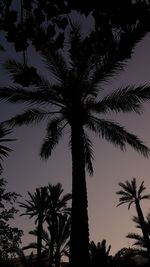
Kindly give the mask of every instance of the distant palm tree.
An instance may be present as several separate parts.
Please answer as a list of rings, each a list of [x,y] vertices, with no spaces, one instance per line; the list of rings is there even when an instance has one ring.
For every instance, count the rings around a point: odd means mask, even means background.
[[[66,214],[65,214],[63,215],[57,216],[57,221],[55,225],[55,232],[54,249],[54,259],[53,263],[55,264],[55,267],[60,267],[61,259],[64,255],[65,256],[69,258],[70,236],[71,225],[70,216]],[[51,246],[50,247],[51,249]]]
[[[105,114],[112,112],[122,112],[126,113],[135,112],[139,112],[144,101],[150,98],[150,91],[149,86],[126,86],[124,89],[120,88],[105,96],[101,95],[104,81],[111,77],[122,69],[124,65],[119,56],[114,58],[114,52],[111,58],[111,51],[105,55],[94,54],[88,53],[86,41],[83,40],[79,30],[76,27],[72,32],[70,39],[69,49],[67,55],[69,60],[59,52],[54,51],[50,44],[40,52],[45,61],[47,67],[49,71],[49,80],[41,75],[32,67],[10,60],[5,65],[15,82],[21,84],[13,86],[0,88],[0,99],[5,100],[11,103],[26,103],[28,107],[26,111],[10,119],[7,123],[12,126],[17,126],[33,124],[38,124],[45,120],[48,122],[47,127],[47,132],[41,150],[41,156],[46,159],[51,155],[52,151],[58,143],[66,128],[69,127],[70,131],[70,140],[69,144],[71,148],[72,158],[72,205],[70,253],[70,264],[74,267],[78,266],[84,262],[85,267],[89,265],[89,236],[88,215],[87,206],[88,208],[86,181],[86,168],[90,174],[93,174],[92,160],[93,158],[93,149],[91,141],[86,130],[90,130],[99,137],[107,140],[124,151],[127,145],[129,145],[142,154],[147,157],[150,151],[137,136],[128,132],[125,128],[114,122],[105,118]],[[52,75],[56,82],[55,84],[50,82]]]
[[[130,209],[131,205],[134,204],[135,204],[136,209],[138,217],[138,218],[143,235],[143,236],[148,253],[149,258],[150,260],[150,241],[147,229],[145,222],[143,213],[140,205],[140,201],[143,199],[150,199],[150,194],[143,195],[143,191],[144,192],[146,188],[144,185],[144,181],[142,181],[138,188],[137,185],[136,178],[132,178],[131,182],[128,181],[128,180],[124,183],[120,182],[119,185],[122,189],[122,190],[116,192],[116,194],[120,195],[119,202],[120,202],[117,206],[128,203],[128,209]]]
[[[57,221],[55,225],[55,234],[53,242],[53,247],[54,245],[53,252],[53,262],[51,262],[51,253],[50,255],[51,243],[52,239],[51,238],[51,233],[48,227],[48,230],[43,229],[42,238],[43,242],[42,247],[42,257],[47,256],[49,256],[50,260],[50,264],[56,267],[60,267],[61,258],[64,256],[68,257],[69,259],[69,253],[70,233],[70,225],[71,227],[70,220],[70,216],[66,214],[62,215],[57,217]],[[37,247],[37,243],[31,243],[27,246],[23,247],[23,250],[30,249],[36,249]],[[31,234],[37,237],[38,232],[36,228],[35,230],[28,232]]]
[[[46,218],[47,224],[48,222],[48,227],[50,234],[51,238],[50,249],[50,253],[51,265],[53,265],[54,255],[54,249],[56,238],[57,233],[58,235],[58,225],[60,226],[60,223],[58,224],[58,219],[59,221],[61,216],[65,214],[70,214],[70,209],[68,206],[68,201],[71,200],[71,194],[62,194],[64,193],[64,189],[63,189],[61,184],[59,183],[58,183],[55,185],[49,184],[47,188],[48,189],[49,199],[49,203],[48,210]]]
[[[0,124],[0,143],[4,143],[6,142],[13,141],[16,139],[12,139],[4,138],[4,137],[12,132],[12,130],[11,129],[7,129],[3,124]],[[13,150],[5,146],[0,144],[0,159],[2,162],[3,158],[3,157],[7,157],[9,153],[10,152]],[[2,170],[2,166],[0,162],[0,171]]]
[[[19,202],[20,207],[24,208],[25,209],[25,213],[22,213],[21,216],[23,215],[27,215],[31,217],[29,218],[36,217],[35,222],[37,225],[37,257],[38,265],[41,266],[41,258],[42,242],[43,224],[44,220],[45,222],[48,207],[49,201],[48,195],[47,192],[47,187],[41,187],[36,189],[35,193],[31,194],[29,191],[28,194],[30,198],[29,200],[25,200],[25,203],[23,203]]]
[[[97,243],[96,245],[93,240],[92,242],[91,242],[89,247],[90,253],[91,262],[91,266],[96,267],[101,266],[106,267],[111,265],[109,265],[110,261],[109,253],[111,248],[110,244],[107,249],[106,242],[106,241],[104,238],[102,241]]]

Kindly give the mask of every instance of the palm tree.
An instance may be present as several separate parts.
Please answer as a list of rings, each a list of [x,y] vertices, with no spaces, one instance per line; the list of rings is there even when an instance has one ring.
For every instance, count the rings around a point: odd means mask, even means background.
[[[64,194],[63,196],[64,189],[63,189],[61,184],[59,183],[55,184],[57,185],[51,185],[50,182],[47,188],[48,188],[49,200],[49,204],[46,220],[48,224],[48,228],[50,233],[51,238],[50,247],[50,252],[51,266],[53,265],[54,255],[54,250],[55,242],[58,230],[57,228],[58,226],[58,221],[62,215],[68,214],[70,213],[70,209],[68,206],[68,202],[71,198],[71,194]]]
[[[128,181],[128,180],[124,183],[120,182],[119,185],[122,189],[121,190],[116,192],[116,194],[120,195],[119,202],[120,202],[117,206],[128,203],[128,209],[130,209],[131,205],[134,204],[135,204],[136,210],[138,217],[138,218],[143,235],[143,236],[148,253],[149,258],[150,260],[150,241],[148,233],[146,224],[145,223],[144,216],[140,205],[140,201],[143,199],[150,199],[150,194],[143,195],[143,191],[144,192],[146,188],[144,185],[144,181],[142,181],[138,188],[137,185],[136,178],[132,178],[131,182]]]
[[[55,267],[59,267],[61,263],[61,259],[63,256],[67,256],[69,259],[69,255],[70,239],[70,232],[71,228],[70,227],[71,225],[70,216],[69,216],[65,214],[65,215],[57,217],[56,230],[56,234],[55,251]]]
[[[133,245],[136,246],[138,246],[143,249],[146,249],[146,246],[145,241],[143,236],[139,234],[130,232],[131,233],[128,233],[126,237],[132,239],[136,240],[135,241]],[[148,234],[150,237],[150,214],[149,214],[146,216],[145,225],[147,229]],[[141,229],[141,227],[140,222],[137,216],[133,216],[133,220],[132,218],[133,222],[137,223],[136,224],[136,228]]]
[[[100,266],[102,265],[104,267],[111,266],[109,265],[110,261],[111,256],[110,258],[109,254],[111,247],[111,245],[110,244],[107,249],[106,242],[106,241],[104,238],[102,241],[97,243],[96,245],[93,240],[92,242],[91,242],[89,247],[91,260],[91,266],[97,267],[95,266]]]
[[[11,129],[7,129],[3,124],[0,124],[0,143],[4,143],[6,142],[13,141],[16,139],[12,139],[4,138],[4,137],[12,132]],[[0,159],[2,162],[3,158],[4,157],[8,157],[9,152],[13,151],[9,148],[5,146],[0,144]],[[0,162],[0,171],[2,171],[2,166]]]
[[[70,255],[70,261],[71,267],[83,265],[88,266],[90,261],[89,252],[89,238],[88,215],[87,207],[88,207],[86,183],[86,168],[90,174],[93,174],[92,162],[93,156],[93,150],[92,143],[86,130],[94,132],[98,137],[103,138],[125,151],[127,143],[140,153],[147,157],[150,151],[138,137],[128,132],[125,128],[114,122],[103,117],[107,112],[140,112],[142,104],[145,100],[150,99],[150,91],[148,86],[128,86],[123,89],[118,89],[106,96],[101,96],[103,81],[110,77],[121,69],[123,65],[119,56],[114,59],[114,53],[112,58],[110,52],[105,55],[93,54],[83,47],[88,44],[81,38],[79,31],[75,29],[70,38],[70,48],[68,52],[68,59],[59,51],[54,51],[50,44],[40,52],[45,61],[50,74],[55,79],[56,83],[51,84],[49,80],[42,76],[32,67],[10,60],[5,65],[16,82],[22,85],[0,88],[0,99],[5,100],[11,103],[25,103],[29,106],[26,111],[10,119],[7,123],[12,126],[17,126],[33,124],[38,124],[44,120],[48,120],[46,137],[41,148],[41,157],[46,159],[51,155],[52,151],[58,143],[64,132],[67,127],[70,129],[70,140],[69,144],[71,148],[72,158],[72,203],[71,226]]]
[[[69,257],[70,229],[70,216],[66,214],[61,215],[57,216],[57,221],[55,225],[55,234],[53,242],[53,252],[52,250],[53,256],[53,262],[51,259],[51,254],[50,254],[52,238],[51,237],[51,231],[49,231],[49,227],[48,226],[48,230],[43,229],[42,238],[43,243],[42,246],[42,256],[49,256],[50,260],[50,264],[53,266],[59,267],[60,266],[61,258],[64,256]],[[37,249],[37,243],[31,243],[27,246],[23,247],[23,250],[30,249]],[[38,233],[37,229],[34,230],[29,232],[32,235],[37,237]]]
[[[42,240],[43,224],[44,220],[45,220],[49,202],[47,191],[47,187],[41,187],[36,189],[35,193],[31,194],[29,191],[28,194],[30,198],[29,200],[25,200],[25,203],[23,203],[19,202],[20,206],[21,207],[25,209],[25,213],[22,213],[21,216],[24,215],[28,215],[30,218],[35,217],[36,217],[35,222],[37,225],[37,257],[38,265],[41,266],[41,256]]]

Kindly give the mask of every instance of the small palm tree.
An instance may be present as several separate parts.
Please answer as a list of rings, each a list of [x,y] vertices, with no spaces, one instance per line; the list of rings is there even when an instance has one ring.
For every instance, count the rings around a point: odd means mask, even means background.
[[[89,247],[90,253],[91,262],[91,266],[96,267],[97,265],[97,267],[102,265],[103,267],[107,267],[109,264],[110,259],[109,254],[111,248],[110,244],[107,249],[106,242],[106,241],[104,238],[102,241],[97,243],[97,246],[94,242],[94,241],[91,242]]]
[[[56,232],[55,252],[55,266],[58,267],[59,267],[61,263],[61,259],[64,255],[65,256],[69,258],[70,239],[71,221],[69,216],[65,214],[65,215],[57,217]]]
[[[132,178],[131,182],[128,181],[128,180],[124,183],[120,182],[119,185],[122,189],[122,190],[116,192],[116,194],[120,195],[119,201],[120,203],[116,206],[119,206],[123,204],[127,204],[128,202],[128,209],[130,209],[131,205],[134,204],[135,204],[136,209],[138,217],[138,218],[143,235],[143,236],[148,253],[149,258],[150,260],[150,241],[147,229],[145,222],[143,213],[140,205],[140,201],[143,199],[150,199],[150,194],[143,195],[143,191],[144,192],[146,188],[144,185],[144,181],[142,181],[138,188],[137,185],[136,178]]]
[[[56,236],[58,233],[58,221],[62,215],[69,214],[70,214],[70,209],[68,206],[68,201],[71,200],[71,194],[63,194],[64,190],[62,187],[63,186],[59,183],[55,185],[53,185],[49,184],[47,188],[48,189],[49,199],[49,204],[46,220],[48,224],[48,228],[50,233],[51,239],[50,248],[50,252],[51,266],[53,263],[54,257],[54,248],[55,244]]]
[[[43,224],[44,220],[45,222],[48,207],[49,201],[47,191],[47,187],[42,187],[36,189],[35,193],[31,194],[29,191],[28,194],[30,198],[29,200],[25,200],[25,203],[23,203],[19,202],[20,207],[24,209],[25,209],[25,213],[22,213],[21,216],[24,215],[28,215],[30,218],[35,217],[36,217],[35,222],[37,225],[37,260],[40,267],[41,265],[41,258],[42,242]]]
[[[60,215],[57,217],[57,221],[55,225],[55,235],[53,240],[51,238],[51,231],[50,233],[49,228],[48,226],[48,230],[43,229],[42,238],[43,243],[42,246],[42,257],[46,255],[47,256],[49,256],[50,260],[50,265],[54,264],[53,265],[53,266],[58,267],[60,266],[61,260],[62,257],[65,256],[69,258],[70,229],[71,224],[70,223],[70,216],[66,214],[62,215]],[[23,247],[23,250],[30,249],[37,249],[37,243],[31,243],[27,246]],[[51,241],[53,241],[53,262],[51,260],[51,256],[50,252],[51,248]],[[38,233],[37,229],[34,230],[29,232],[32,235],[37,237]]]

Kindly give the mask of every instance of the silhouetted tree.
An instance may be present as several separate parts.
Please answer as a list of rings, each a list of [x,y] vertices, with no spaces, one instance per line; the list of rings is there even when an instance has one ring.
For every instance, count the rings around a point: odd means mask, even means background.
[[[23,234],[23,231],[18,229],[17,227],[12,227],[11,224],[11,220],[14,220],[15,216],[16,215],[18,211],[15,207],[15,202],[16,204],[17,199],[20,195],[14,192],[8,192],[6,188],[6,186],[7,182],[2,178],[0,178],[0,261],[5,261],[10,257],[16,254],[14,250],[14,248],[18,248],[21,243],[21,238]]]
[[[138,218],[145,242],[146,247],[148,252],[148,256],[150,260],[150,241],[147,229],[145,222],[143,213],[140,205],[140,201],[143,199],[150,199],[150,194],[143,195],[143,191],[144,192],[146,188],[144,185],[144,181],[142,181],[138,188],[137,185],[136,178],[132,178],[131,182],[128,181],[128,180],[124,183],[120,182],[119,185],[122,189],[121,190],[116,192],[116,194],[120,195],[119,201],[120,203],[116,206],[119,206],[123,204],[127,204],[128,202],[128,209],[130,209],[131,205],[134,204],[135,204],[136,211],[138,216]]]
[[[110,266],[110,260],[111,262],[109,254],[111,247],[109,244],[108,249],[106,245],[106,240],[102,240],[102,241],[97,243],[96,245],[94,242],[95,241],[90,242],[89,250],[90,250],[91,265],[92,267],[96,267],[101,266],[106,267]]]
[[[120,148],[124,151],[127,144],[131,145],[133,148],[145,156],[148,156],[149,150],[138,137],[130,133],[123,127],[113,121],[102,118],[102,113],[113,112],[139,112],[144,101],[150,98],[150,91],[148,86],[128,86],[123,89],[118,89],[106,96],[100,96],[102,82],[114,74],[118,72],[123,65],[119,60],[120,56],[113,61],[113,52],[103,55],[96,54],[87,53],[87,42],[81,38],[80,31],[74,26],[71,36],[70,47],[68,53],[69,61],[59,52],[54,52],[50,44],[48,48],[41,51],[43,57],[50,72],[56,80],[56,84],[52,84],[35,70],[32,74],[30,78],[29,84],[22,84],[28,87],[15,86],[0,88],[0,99],[4,99],[13,103],[24,103],[31,104],[31,108],[7,121],[8,125],[15,126],[20,125],[38,124],[45,119],[48,119],[47,132],[44,142],[41,149],[41,156],[46,159],[50,156],[52,151],[58,143],[66,127],[70,127],[70,144],[72,155],[72,218],[71,224],[72,226],[70,247],[71,259],[71,264],[81,264],[82,260],[89,262],[89,236],[87,206],[87,197],[85,167],[91,175],[93,172],[92,164],[93,152],[92,143],[87,134],[86,129],[90,130],[98,136],[107,140]],[[13,61],[9,61],[6,65],[15,80],[17,75],[26,75],[26,70],[31,71],[29,67]],[[46,108],[41,109],[41,105]],[[37,106],[34,109],[33,104]]]
[[[42,257],[48,256],[50,260],[50,265],[59,267],[62,257],[65,256],[69,258],[69,251],[70,231],[70,225],[71,227],[70,220],[70,216],[66,214],[57,216],[57,221],[55,224],[55,234],[53,242],[53,252],[52,250],[53,256],[53,261],[51,260],[51,256],[50,252],[51,248],[51,232],[49,231],[49,227],[43,229],[42,238]],[[37,249],[37,243],[34,242],[22,248],[24,249],[22,250],[33,249]],[[37,233],[37,229],[33,230],[28,233],[34,236],[37,237],[38,231]]]
[[[45,221],[46,217],[47,210],[49,201],[47,191],[47,187],[41,187],[36,189],[35,193],[31,194],[32,193],[28,192],[29,200],[25,200],[25,203],[19,202],[21,208],[25,209],[25,213],[22,213],[21,216],[24,215],[28,215],[30,218],[35,217],[36,217],[35,222],[37,225],[37,257],[38,265],[41,267],[41,253],[42,241],[43,223]]]
[[[93,50],[93,53],[87,51],[87,42],[82,37],[78,28],[73,26],[70,38],[70,48],[68,52],[69,61],[59,52],[54,51],[51,46],[44,48],[41,53],[51,74],[55,78],[56,83],[52,84],[44,77],[39,74],[34,68],[12,61],[7,62],[7,67],[14,78],[23,77],[27,77],[26,71],[33,71],[29,82],[25,84],[23,80],[17,81],[24,86],[15,85],[10,87],[0,88],[0,100],[4,99],[12,103],[24,103],[32,106],[28,110],[14,117],[5,123],[13,126],[17,126],[33,124],[38,124],[45,119],[48,119],[47,132],[41,150],[41,156],[46,159],[50,156],[52,151],[58,143],[63,134],[64,130],[68,127],[70,128],[70,144],[72,156],[72,208],[70,253],[71,265],[75,266],[82,263],[82,258],[85,265],[89,263],[89,233],[88,224],[86,178],[85,167],[91,175],[93,171],[92,165],[93,153],[92,143],[85,129],[92,131],[98,136],[107,140],[125,151],[127,143],[140,153],[147,157],[149,154],[149,150],[138,137],[130,133],[123,127],[113,121],[102,118],[102,113],[113,112],[140,112],[142,104],[145,100],[150,99],[150,90],[148,86],[128,86],[123,89],[118,89],[106,96],[100,96],[103,81],[115,74],[123,67],[123,62],[120,62],[120,55],[118,49],[118,57],[113,54],[114,50],[102,55]],[[121,43],[117,39],[116,48]]]
[[[64,193],[64,189],[63,189],[61,184],[59,183],[55,185],[49,184],[48,186],[49,204],[48,211],[47,213],[46,220],[48,224],[48,228],[50,233],[51,238],[50,247],[50,254],[51,266],[53,265],[54,255],[54,250],[55,244],[60,244],[59,243],[58,237],[59,231],[58,233],[59,229],[58,227],[61,227],[61,220],[62,215],[71,213],[70,212],[70,208],[68,206],[68,202],[71,198],[71,194],[62,194]],[[60,247],[57,245],[58,249]],[[56,239],[57,237],[57,241],[56,243]],[[59,251],[59,249],[56,250]]]

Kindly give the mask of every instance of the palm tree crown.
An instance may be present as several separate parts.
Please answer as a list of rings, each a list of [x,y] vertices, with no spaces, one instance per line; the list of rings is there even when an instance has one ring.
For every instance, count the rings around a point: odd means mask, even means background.
[[[146,189],[145,185],[144,187],[144,182],[143,180],[137,189],[137,185],[136,178],[132,178],[131,182],[128,181],[128,180],[124,183],[120,182],[119,185],[122,189],[122,190],[116,192],[116,194],[121,195],[120,199],[119,197],[119,201],[120,203],[116,206],[119,206],[126,203],[130,203],[128,204],[128,208],[129,210],[131,206],[136,200],[141,201],[143,199],[150,199],[150,194],[143,195],[143,193]]]

